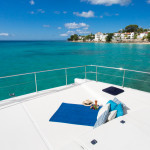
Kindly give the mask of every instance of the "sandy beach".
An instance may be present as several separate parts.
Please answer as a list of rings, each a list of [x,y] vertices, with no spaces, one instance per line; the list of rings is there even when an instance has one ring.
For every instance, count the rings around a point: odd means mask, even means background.
[[[108,43],[121,44],[140,44],[149,45],[150,43],[150,42],[110,42]],[[85,42],[81,41],[70,41],[72,42],[85,43],[106,43],[108,42],[103,42],[89,41],[83,41]]]

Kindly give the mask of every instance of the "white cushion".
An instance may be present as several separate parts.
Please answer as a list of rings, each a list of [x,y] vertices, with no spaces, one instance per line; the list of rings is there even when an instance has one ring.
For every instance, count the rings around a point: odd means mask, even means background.
[[[117,111],[117,110],[113,110],[115,111],[111,111],[108,116],[108,119],[106,120],[110,121],[112,120],[116,117]]]
[[[108,110],[109,112],[110,108],[110,104],[107,104],[101,108],[98,113],[97,118],[98,119],[104,112]]]
[[[105,106],[101,108],[99,112],[97,118],[98,116],[98,118],[94,126],[94,128],[98,127],[106,122],[108,118],[110,106],[110,104],[106,104]]]

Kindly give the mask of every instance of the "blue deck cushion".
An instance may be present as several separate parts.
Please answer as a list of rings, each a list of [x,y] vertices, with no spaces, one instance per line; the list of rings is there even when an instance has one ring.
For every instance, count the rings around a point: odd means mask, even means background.
[[[118,104],[115,109],[116,111],[117,109],[117,113],[116,117],[119,117],[124,115],[122,104]]]
[[[105,110],[107,111],[103,112],[103,114],[99,117],[94,126],[94,128],[96,128],[103,124],[107,121],[109,113],[109,110]]]
[[[114,102],[118,104],[122,104],[123,107],[127,106],[124,104],[115,97],[113,100]]]
[[[109,104],[110,104],[110,111],[116,110],[115,109],[117,105],[117,103],[113,102],[115,101],[110,100],[106,103]]]
[[[87,106],[75,104],[62,103],[60,107],[58,109],[50,119],[49,121],[52,122],[56,122],[72,124],[78,125],[93,126],[94,126],[95,123],[97,119],[97,115],[100,108],[101,108],[100,106],[98,110],[96,110],[90,109],[90,106]]]
[[[105,89],[102,90],[102,91],[115,96],[124,92],[124,90],[111,86],[112,87],[109,87]]]

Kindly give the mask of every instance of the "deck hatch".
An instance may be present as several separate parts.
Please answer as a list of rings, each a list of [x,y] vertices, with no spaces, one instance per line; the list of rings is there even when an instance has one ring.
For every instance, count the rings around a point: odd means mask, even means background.
[[[111,87],[106,88],[102,90],[102,91],[115,96],[120,94],[124,92],[124,90],[111,86]]]

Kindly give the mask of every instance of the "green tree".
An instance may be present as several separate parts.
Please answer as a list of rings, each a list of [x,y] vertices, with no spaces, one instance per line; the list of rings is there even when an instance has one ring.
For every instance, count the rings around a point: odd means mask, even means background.
[[[77,41],[78,40],[78,36],[79,35],[75,34],[73,36],[73,41]]]
[[[112,33],[108,33],[108,36],[106,38],[106,42],[111,42],[112,38],[114,34]]]
[[[86,42],[86,38],[84,36],[83,41],[84,42]]]
[[[142,28],[138,28],[137,31],[139,33],[143,33],[144,31],[144,29]]]
[[[145,36],[141,39],[144,40],[148,37]]]
[[[147,38],[150,43],[150,33],[149,31]]]
[[[91,32],[90,37],[91,40],[95,39],[95,34],[92,34]]]
[[[144,32],[147,32],[148,30],[149,29],[144,29]]]
[[[125,32],[137,32],[138,28],[139,29],[138,25],[129,25],[125,27]]]
[[[71,35],[69,39],[68,37],[68,41],[77,41],[78,39],[78,35],[76,34],[72,35]]]
[[[87,40],[88,40],[92,37],[89,35],[88,35],[84,38]]]
[[[95,37],[95,35],[91,33],[92,34],[90,34],[86,36],[85,36],[84,40],[93,40]]]
[[[135,34],[134,37],[134,39],[137,39],[137,34]]]
[[[119,30],[118,33],[122,33],[122,30]]]
[[[71,41],[71,38],[66,39],[69,41]]]

